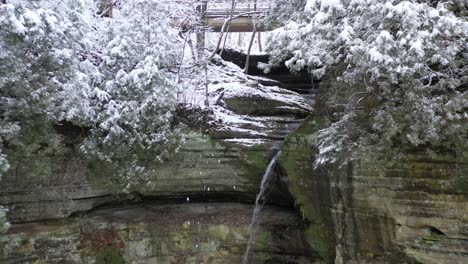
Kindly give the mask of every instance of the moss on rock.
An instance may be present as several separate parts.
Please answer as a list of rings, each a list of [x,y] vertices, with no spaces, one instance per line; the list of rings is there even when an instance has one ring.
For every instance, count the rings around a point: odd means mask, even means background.
[[[257,250],[259,251],[258,256],[259,259],[265,262],[269,260],[270,260],[271,256],[269,253],[271,243],[272,239],[272,233],[269,231],[263,231],[259,236],[257,243]]]
[[[327,197],[329,188],[328,181],[321,179],[321,177],[326,177],[325,172],[314,170],[313,165],[316,149],[312,146],[319,129],[325,126],[329,122],[326,118],[316,115],[312,115],[293,133],[288,136],[283,146],[280,161],[281,164],[287,172],[291,191],[302,214],[310,223],[309,227],[306,231],[306,237],[311,247],[318,252],[321,257],[325,262],[330,263],[334,262],[335,246],[333,225],[329,208],[326,207],[328,201],[322,201],[322,203],[316,203],[317,199]]]
[[[96,257],[96,261],[95,264],[125,264],[125,260],[115,248],[108,246],[104,247],[103,247]]]

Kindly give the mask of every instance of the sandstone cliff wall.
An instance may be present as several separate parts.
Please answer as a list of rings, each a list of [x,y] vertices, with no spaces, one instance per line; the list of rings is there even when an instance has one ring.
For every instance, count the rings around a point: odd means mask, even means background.
[[[318,130],[326,124],[327,118],[313,114],[297,131],[289,136],[283,147],[283,154],[280,160],[289,179],[290,189],[303,215],[310,221],[309,236],[312,245],[328,263],[466,263],[468,259],[468,172],[468,161],[466,153],[439,155],[428,157],[427,153],[413,152],[407,154],[407,159],[395,165],[382,167],[365,161],[357,161],[346,167],[329,167],[314,169],[313,164],[316,152],[312,144]]]

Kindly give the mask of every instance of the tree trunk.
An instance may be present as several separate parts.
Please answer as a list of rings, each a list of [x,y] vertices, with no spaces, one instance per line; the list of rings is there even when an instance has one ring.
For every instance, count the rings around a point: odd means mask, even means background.
[[[259,52],[262,52],[261,34],[261,32],[258,32],[258,40],[257,38],[258,44]],[[254,11],[258,10],[257,9],[257,0],[255,0],[254,7]]]
[[[198,61],[199,59],[200,61],[203,56],[204,51],[205,47],[205,30],[202,26],[200,30],[196,35],[197,37],[196,47],[197,45]],[[197,9],[199,13],[201,22],[205,24],[205,18],[207,7],[207,0],[203,0],[205,1],[202,1],[201,5],[197,6]]]
[[[256,22],[254,18],[252,16],[252,21],[253,29],[252,34],[248,48],[247,53],[245,66],[244,71],[245,74],[248,74],[250,63],[250,57],[251,49],[253,45],[255,37],[256,31]],[[254,5],[254,11],[257,11],[257,0],[255,0]]]
[[[246,74],[248,74],[248,72],[250,64],[250,57],[251,49],[253,45],[255,37],[256,31],[256,26],[257,25],[253,24],[253,28],[252,37],[251,37],[248,49],[246,58],[246,62],[244,70],[245,75]]]
[[[243,37],[242,39],[243,34],[244,33],[240,32],[238,34],[238,47],[240,47],[241,46],[243,42]]]
[[[189,35],[188,42],[191,52],[193,62],[196,62],[196,54],[194,48],[192,39],[190,37]]]
[[[258,44],[259,52],[262,52],[263,50],[261,40],[261,32],[258,32]]]
[[[217,52],[220,48],[223,37],[226,30],[227,25],[230,21],[242,16],[249,15],[253,15],[258,13],[255,10],[254,12],[250,12],[244,13],[239,14],[229,19],[225,19],[225,20],[221,29],[220,34],[216,47],[208,58],[208,61],[210,61],[213,59]]]
[[[205,61],[204,65],[205,77],[205,106],[208,107],[209,107],[209,91],[208,86],[209,88],[208,79],[208,61]]]
[[[222,56],[223,51],[224,51],[227,39],[229,34],[230,26],[231,23],[229,22],[228,24],[226,36],[225,36],[222,48],[220,52],[220,56]],[[230,9],[230,14],[229,18],[232,19],[234,12],[236,4],[237,4],[237,0],[232,0],[231,11]]]

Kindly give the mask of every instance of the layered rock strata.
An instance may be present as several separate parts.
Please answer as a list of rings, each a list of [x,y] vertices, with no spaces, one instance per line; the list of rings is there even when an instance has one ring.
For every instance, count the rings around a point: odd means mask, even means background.
[[[290,135],[283,146],[283,154],[279,160],[288,176],[290,189],[302,213],[310,222],[308,232],[312,246],[327,263],[460,263],[466,263],[468,259],[468,188],[468,160],[465,153],[428,156],[426,152],[413,151],[406,153],[408,158],[396,165],[380,166],[363,160],[354,162],[348,166],[313,168],[316,152],[313,142],[319,129],[326,124],[328,118],[313,114],[296,132]]]
[[[252,206],[238,203],[192,203],[186,204],[159,205],[145,204],[136,206],[97,210],[84,216],[64,220],[19,224],[13,226],[9,236],[0,239],[1,263],[93,263],[172,263],[240,263],[248,236],[247,232],[251,216]],[[295,212],[269,206],[263,211],[261,220],[253,246],[252,263],[313,263],[315,256],[309,247],[304,235],[304,227]]]
[[[208,100],[211,108],[201,110],[208,115],[201,126],[181,126],[186,139],[177,155],[161,164],[154,164],[155,172],[150,175],[148,183],[129,193],[124,193],[115,188],[107,176],[113,172],[98,162],[85,159],[71,144],[60,154],[35,153],[14,162],[12,168],[0,181],[0,203],[9,209],[8,218],[12,225],[7,235],[0,238],[0,263],[87,263],[109,259],[116,263],[239,263],[248,239],[247,229],[262,176],[271,156],[291,131],[295,130],[312,109],[310,100],[295,92],[272,85],[275,81],[266,81],[270,86],[264,84],[256,77],[242,75],[239,67],[220,61],[221,66],[210,71],[214,77],[209,86]],[[287,180],[276,167],[268,193],[269,203],[280,206],[267,208],[255,238],[253,263],[311,263],[317,256],[309,246],[302,219],[292,210],[294,202],[287,187]],[[197,113],[203,105],[191,105],[187,110]],[[204,91],[196,91],[194,98],[204,95]]]

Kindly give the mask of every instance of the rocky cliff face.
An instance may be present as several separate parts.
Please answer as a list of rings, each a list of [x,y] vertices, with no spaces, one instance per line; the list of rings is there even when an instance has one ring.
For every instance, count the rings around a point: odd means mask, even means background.
[[[312,109],[310,103],[299,94],[279,87],[261,85],[259,81],[238,73],[240,69],[228,64],[221,68],[231,79],[224,83],[214,82],[209,85],[211,110],[206,122],[209,129],[183,127],[185,139],[180,151],[172,159],[156,165],[156,172],[151,176],[147,185],[138,187],[137,191],[130,194],[124,194],[115,189],[106,177],[113,173],[98,162],[84,160],[73,148],[68,148],[60,154],[46,154],[38,152],[29,157],[20,157],[9,171],[1,180],[0,204],[10,208],[9,220],[13,222],[26,222],[47,219],[58,219],[67,217],[76,212],[88,211],[99,206],[126,201],[138,200],[142,198],[184,201],[188,198],[200,201],[220,200],[252,202],[259,188],[259,184],[270,157],[288,134],[296,128]],[[287,192],[277,192],[277,204],[291,204]],[[187,111],[199,111],[195,108]]]
[[[95,261],[99,263],[240,263],[248,236],[247,231],[251,216],[252,206],[235,203],[188,203],[163,205],[143,204],[135,206],[99,210],[81,217],[59,221],[19,224],[13,226],[7,239],[0,241],[2,249],[1,263],[91,263]],[[304,227],[295,212],[275,207],[270,207],[263,211],[262,218],[254,244],[255,254],[250,263],[313,263],[315,256],[309,247],[304,235]]]
[[[342,219],[344,225],[338,234],[343,239],[339,242],[344,245],[342,252],[343,259],[366,259],[366,255],[372,254],[382,259],[391,259],[398,261],[399,257],[394,252],[401,252],[410,262],[433,263],[466,263],[468,256],[468,248],[467,217],[468,201],[466,183],[468,172],[468,166],[466,156],[459,157],[454,155],[427,157],[426,153],[417,153],[411,153],[408,160],[396,166],[390,166],[380,170],[375,169],[373,165],[363,161],[354,163],[347,176],[335,176],[333,180],[336,185],[350,188],[347,193],[343,193],[341,199],[337,201],[336,219]],[[337,187],[336,194],[341,194]]]
[[[170,160],[156,165],[156,170],[146,186],[140,186],[133,193],[122,193],[106,179],[111,171],[96,162],[86,160],[71,148],[58,155],[41,153],[19,160],[1,180],[0,204],[9,208],[8,218],[13,224],[7,235],[0,239],[0,263],[88,263],[110,257],[116,263],[239,263],[247,243],[248,236],[247,231],[253,209],[253,203],[269,160],[286,136],[298,126],[311,110],[310,102],[298,93],[270,85],[276,82],[269,80],[270,87],[262,85],[259,79],[239,74],[239,69],[232,65],[226,64],[212,72],[225,82],[214,80],[209,86],[209,100],[211,107],[209,111],[204,110],[204,126],[192,126],[190,121],[199,117],[198,106],[184,110],[183,118],[187,118],[188,127],[184,127],[185,141],[178,154]],[[311,263],[318,257],[308,244],[302,219],[292,210],[294,202],[288,190],[286,178],[276,168],[269,193],[269,203],[279,206],[267,208],[255,238],[252,263]],[[32,169],[31,164],[36,164],[38,169]]]
[[[304,216],[310,220],[309,233],[313,246],[327,262],[344,263],[466,263],[468,258],[467,229],[468,192],[466,188],[468,165],[466,157],[444,156],[431,157],[418,153],[411,154],[408,160],[397,165],[378,169],[364,161],[356,162],[346,168],[331,168],[313,169],[312,165],[315,153],[310,143],[322,118],[312,116],[298,131],[289,137],[284,147],[281,162],[289,176],[290,187]]]
[[[282,77],[275,80],[242,75],[234,65],[226,64],[215,75],[225,82],[213,81],[209,86],[210,110],[203,109],[202,126],[197,122],[201,110],[196,106],[184,110],[181,117],[189,127],[184,127],[186,139],[178,155],[158,166],[149,183],[132,193],[120,193],[106,178],[108,171],[97,163],[87,161],[71,148],[58,155],[42,154],[23,157],[1,181],[0,204],[9,207],[8,218],[13,224],[8,233],[0,238],[0,263],[126,263],[240,263],[249,236],[248,231],[254,200],[267,164],[276,149],[283,150],[269,190],[269,205],[264,211],[254,239],[252,263],[466,263],[468,259],[468,157],[466,153],[429,156],[415,151],[408,153],[408,159],[396,165],[377,167],[363,160],[341,168],[332,166],[313,169],[315,151],[313,144],[317,131],[329,123],[326,116],[311,108],[313,93],[301,90],[306,84],[293,84],[302,94],[275,86],[289,81]],[[301,213],[294,212],[294,203]]]
[[[307,233],[313,247],[327,263],[466,263],[468,259],[468,191],[467,187],[468,161],[466,153],[429,155],[425,152],[414,150],[407,150],[407,159],[397,164],[381,166],[363,160],[354,162],[346,167],[325,167],[314,169],[313,164],[316,152],[313,142],[319,129],[327,125],[328,119],[317,111],[293,133],[286,139],[280,161],[285,172],[288,176],[290,189],[302,213],[310,222]]]

